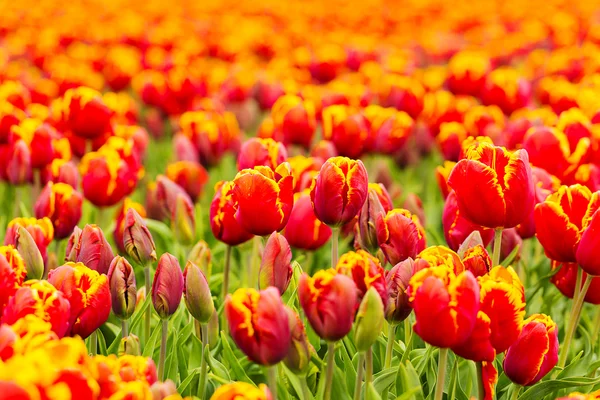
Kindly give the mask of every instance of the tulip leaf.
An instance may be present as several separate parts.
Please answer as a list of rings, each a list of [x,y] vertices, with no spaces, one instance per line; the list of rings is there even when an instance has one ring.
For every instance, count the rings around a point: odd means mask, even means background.
[[[372,383],[367,384],[365,390],[365,400],[381,400],[381,397],[379,393],[375,387],[375,382],[370,382]]]
[[[404,363],[400,363],[397,370],[396,377],[396,392],[397,394],[409,392],[414,393],[411,397],[406,398],[406,400],[424,400],[421,383],[417,372],[410,361],[409,359]]]
[[[205,355],[207,362],[208,366],[213,374],[219,378],[224,380],[228,382],[232,380],[227,369],[223,364],[213,357],[210,351],[205,351]]]
[[[176,347],[178,366],[178,371],[180,376],[180,380],[186,378],[188,374],[187,358],[185,353],[185,349],[182,345]]]
[[[162,328],[161,324],[157,324],[154,329],[149,339],[145,345],[142,354],[145,357],[153,357],[158,342],[162,332]]]
[[[373,382],[373,386],[376,391],[381,393],[385,389],[391,386],[394,382],[396,378],[397,372],[397,368],[393,367],[390,367],[379,372],[375,374]]]
[[[571,378],[567,378],[543,381],[525,391],[519,398],[519,400],[538,400],[543,398],[548,395],[552,394],[557,390],[576,387],[585,387],[600,384],[600,378],[573,377]]]
[[[229,365],[230,369],[233,371],[235,379],[239,381],[243,381],[251,384],[255,384],[248,376],[233,352],[233,351],[227,337],[223,331],[221,331],[221,337],[223,345],[223,355]]]
[[[189,356],[188,367],[188,371],[195,369],[200,367],[201,363],[202,345],[201,341],[199,340],[197,336],[194,335],[190,337],[191,343],[192,341],[191,348],[191,352]]]
[[[131,320],[130,326],[129,328],[130,332],[134,332],[134,331],[142,321],[144,317],[144,315],[151,303],[151,296],[146,296],[145,300],[136,312]]]
[[[344,348],[341,354],[343,361],[347,388],[349,391],[353,390],[357,378],[357,374],[355,364],[351,358],[350,355],[345,348]],[[358,354],[355,354],[354,357],[358,359]]]
[[[302,388],[302,383],[299,377],[291,371],[284,364],[280,364],[279,368],[283,369],[285,376],[289,382],[296,394],[297,398],[305,400],[310,400],[308,399],[303,399]]]
[[[107,351],[106,342],[102,329],[97,329],[98,335],[97,333],[98,341],[98,346],[99,354],[103,355],[107,355]],[[118,337],[115,339],[117,340],[120,338]]]
[[[180,394],[184,396],[187,396],[191,394],[190,387],[190,385],[192,382],[197,380],[201,369],[197,369],[192,371],[180,384],[177,389]]]

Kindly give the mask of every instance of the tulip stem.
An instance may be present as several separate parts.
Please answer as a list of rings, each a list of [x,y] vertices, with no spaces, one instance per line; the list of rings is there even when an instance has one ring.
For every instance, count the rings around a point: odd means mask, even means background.
[[[312,400],[312,395],[310,391],[306,377],[306,375],[304,375],[300,378],[302,390],[303,400]]]
[[[123,320],[121,321],[122,331],[122,338],[125,338],[129,336],[128,331],[128,320]]]
[[[97,330],[94,330],[90,336],[90,351],[91,355],[95,356],[97,353]]]
[[[475,362],[478,388],[478,399],[480,400],[484,400],[485,398],[485,392],[483,378],[483,366],[482,362]]]
[[[500,259],[501,247],[503,228],[497,228],[495,231],[494,245],[493,246],[492,265],[495,266],[500,265]]]
[[[517,400],[522,389],[522,387],[521,385],[513,384],[513,391],[511,396],[511,400]]]
[[[412,343],[412,327],[410,321],[410,316],[408,316],[404,321],[405,350],[408,356],[411,353],[409,353],[411,349]],[[403,358],[407,358],[405,357],[403,356]]]
[[[224,269],[223,272],[222,298],[223,302],[228,293],[229,287],[229,282],[230,266],[232,247],[228,245],[226,249]]]
[[[164,319],[162,322],[162,332],[160,352],[159,359],[158,372],[158,376],[161,381],[164,381],[164,372],[165,374],[164,367],[165,369],[166,352],[168,333],[168,319]]]
[[[323,400],[331,400],[331,392],[333,380],[334,371],[335,355],[335,348],[336,342],[328,342],[328,348],[326,361],[327,367],[326,365],[325,386]]]
[[[592,337],[592,341],[593,349],[597,348],[598,342],[598,337],[600,333],[600,308],[597,307],[595,320],[594,321],[593,325],[594,327]]]
[[[365,384],[367,385],[373,382],[373,358],[372,347],[370,347],[365,353]]]
[[[360,400],[361,388],[362,387],[363,375],[364,368],[365,354],[364,352],[360,352],[359,354],[357,366],[357,375],[355,384],[354,395],[353,399],[356,400]]]
[[[436,387],[434,400],[442,400],[443,396],[443,391],[445,379],[448,350],[447,348],[440,348],[439,351],[438,369]]]
[[[396,333],[396,329],[397,325],[395,324],[389,324],[388,331],[388,337],[385,357],[384,368],[388,368],[391,367],[392,358],[393,354],[393,347],[395,340]]]
[[[260,267],[260,261],[261,257],[260,252],[260,248],[262,244],[262,236],[254,236],[253,241],[253,246],[251,256],[250,269],[248,273],[249,279],[248,287],[257,289],[259,286],[259,282],[258,274]]]
[[[200,373],[199,380],[199,389],[198,394],[201,400],[205,399],[205,391],[207,372],[207,363],[206,359],[209,348],[208,341],[208,328],[206,324],[200,324],[201,330],[201,340],[203,344],[202,351],[202,357]]]
[[[268,385],[271,392],[272,398],[273,400],[277,400],[277,365],[273,365],[268,367],[267,368],[267,373]]]
[[[579,285],[577,284],[575,289],[576,291],[570,318],[565,337],[563,346],[559,356],[558,367],[563,368],[565,367],[569,352],[571,343],[575,332],[578,325],[581,314],[581,312],[587,292],[592,282],[592,277],[588,275],[580,291],[579,289]],[[581,282],[581,278],[583,271],[578,267],[578,281]]]
[[[338,248],[339,242],[340,228],[335,227],[337,228],[332,228],[332,234],[331,238],[332,242],[331,251],[331,267],[334,268],[337,266],[338,261],[339,257],[339,253]]]
[[[151,317],[151,308],[147,307],[144,317],[144,339],[146,345],[150,339]],[[144,270],[146,297],[151,296],[150,270],[150,266],[148,264],[144,269]]]

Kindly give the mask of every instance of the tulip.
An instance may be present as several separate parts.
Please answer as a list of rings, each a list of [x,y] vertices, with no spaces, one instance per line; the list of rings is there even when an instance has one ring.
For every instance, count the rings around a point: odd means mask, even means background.
[[[214,236],[219,240],[230,246],[235,246],[245,242],[252,238],[254,235],[246,231],[238,222],[235,216],[238,207],[233,199],[233,192],[234,182],[220,181],[215,186],[215,195],[212,201],[210,209],[210,217],[211,229]]]
[[[357,289],[357,303],[360,302],[368,290],[373,286],[381,297],[384,306],[387,305],[388,296],[384,271],[378,259],[372,256],[363,250],[359,250],[356,252],[349,252],[342,255],[336,267],[336,271],[353,279]]]
[[[349,106],[341,105],[331,105],[323,110],[322,119],[323,117],[323,139],[332,141],[340,155],[352,158],[359,158],[364,151],[366,143],[369,133],[367,125],[367,119],[361,114]]]
[[[126,213],[130,208],[134,208],[142,218],[146,218],[146,211],[143,205],[132,200],[128,197],[126,197],[121,205],[118,209],[115,218],[115,226],[113,232],[113,238],[118,250],[122,253],[127,253],[124,245],[124,236]]]
[[[466,218],[475,224],[490,228],[511,228],[516,226],[526,219],[533,205],[534,199],[534,193],[533,180],[527,152],[522,150],[512,153],[503,148],[485,142],[475,144],[466,151],[466,159],[459,161],[450,174],[448,181],[449,186],[455,191],[460,212]]]
[[[575,263],[560,263],[553,260],[552,265],[553,270],[558,269],[558,272],[554,273],[550,280],[564,296],[573,299],[576,291],[576,282],[579,266]],[[591,304],[600,304],[600,279],[595,277],[591,281],[590,287],[585,296],[584,301]],[[588,275],[584,272],[582,275],[582,281],[585,282]]]
[[[291,264],[292,254],[290,247],[285,237],[277,232],[273,232],[267,241],[262,256],[259,274],[259,285],[260,289],[265,289],[270,286],[276,287],[283,296],[289,284],[293,271]]]
[[[431,246],[422,251],[415,260],[415,268],[417,272],[423,269],[435,267],[444,266],[452,270],[455,274],[459,274],[465,270],[465,267],[461,259],[457,253],[446,247],[442,246]]]
[[[26,184],[32,181],[32,157],[31,150],[23,140],[18,140],[11,145],[10,157],[6,163],[6,174],[9,182],[14,185],[21,185]]]
[[[485,228],[471,222],[463,216],[459,209],[456,194],[453,190],[447,196],[443,211],[442,219],[442,223],[445,239],[451,249],[457,251],[460,246],[472,232],[479,232],[483,241],[483,245],[486,246],[492,241],[494,234],[493,230]]]
[[[276,288],[268,288],[259,292],[253,289],[246,289],[242,288],[227,297],[225,304],[225,310],[232,338],[240,349],[246,354],[251,361],[267,366],[275,365],[286,357],[291,345],[291,335],[287,311]]]
[[[340,340],[350,332],[352,325],[357,305],[357,288],[353,280],[342,274],[338,274],[334,269],[318,271],[312,278],[305,274],[301,276],[298,287],[298,292],[300,303],[311,326],[318,336],[330,342]]]
[[[184,281],[182,272],[178,260],[172,255],[168,253],[164,253],[159,260],[152,286],[152,301],[154,308],[161,319],[166,320],[176,311],[180,303],[184,288]]]
[[[280,131],[286,144],[296,144],[306,148],[309,148],[317,126],[315,105],[311,101],[303,100],[301,97],[293,95],[285,95],[276,100],[271,109],[271,113],[273,117],[274,129]]]
[[[34,208],[36,218],[48,217],[51,221],[54,227],[54,237],[57,239],[63,239],[70,236],[74,228],[82,217],[82,205],[83,199],[80,193],[76,191],[73,187],[63,183],[55,183],[49,182],[43,190],[36,202]]]
[[[323,223],[316,217],[313,209],[309,191],[305,190],[299,193],[296,193],[293,208],[290,217],[287,223],[283,234],[291,246],[303,250],[316,250],[321,247],[328,241],[332,234],[331,228]]]
[[[80,263],[68,262],[49,273],[48,281],[64,294],[70,303],[69,332],[71,336],[78,335],[85,339],[108,319],[111,307],[111,298],[107,275],[102,275]]]
[[[57,290],[54,286],[47,281],[39,280],[30,280],[17,290],[7,303],[2,315],[2,322],[10,325],[14,324],[19,320],[30,314],[34,315],[51,324],[50,328],[60,339],[67,334],[70,326],[69,320],[70,312],[70,304],[61,291]]]
[[[253,169],[246,169],[239,172],[233,182],[233,195],[238,204],[238,208],[235,215],[238,222],[243,229],[255,235],[263,236],[283,229],[288,221],[293,205],[293,180],[289,164],[283,163],[274,171],[268,167],[258,166]]]
[[[124,257],[116,256],[111,262],[108,273],[108,279],[111,296],[111,301],[113,313],[119,318],[124,321],[130,318],[135,313],[137,293],[135,274],[131,265]],[[125,328],[123,331],[123,337],[129,336]]]
[[[388,212],[385,216],[380,215],[377,221],[377,238],[381,249],[390,263],[395,264],[410,257],[414,259],[425,247],[425,234],[424,230],[416,216],[411,214],[408,210],[402,209],[395,209]]]
[[[72,161],[67,161],[60,158],[56,158],[44,169],[45,176],[42,180],[42,183],[52,182],[57,183],[64,183],[74,187],[79,187],[80,177],[77,165]]]
[[[367,198],[363,206],[358,215],[358,219],[355,240],[355,246],[372,253],[375,253],[379,247],[377,237],[376,222],[380,217],[384,217],[386,212],[383,207],[375,188],[370,183]]]
[[[271,393],[265,384],[261,384],[257,387],[251,384],[243,382],[236,382],[227,384],[218,387],[209,400],[273,400]]]
[[[136,335],[132,334],[122,338],[119,344],[118,354],[120,358],[125,355],[141,356],[141,347],[139,338]]]
[[[466,270],[471,272],[475,277],[479,277],[484,276],[489,273],[492,268],[492,260],[484,246],[481,244],[472,247],[465,250],[462,259],[463,264]]]
[[[519,385],[528,386],[535,384],[554,368],[558,360],[558,349],[559,345],[557,328],[555,323],[550,317],[543,314],[534,314],[524,321],[523,328],[517,340],[511,345],[506,354],[503,364],[504,371],[511,381]]]
[[[315,214],[319,220],[332,227],[337,228],[349,222],[356,216],[363,206],[366,200],[368,192],[368,181],[367,172],[362,162],[343,157],[334,157],[329,159],[324,163],[311,188],[311,198]]]
[[[443,166],[438,166],[435,171],[436,180],[440,189],[443,198],[446,199],[451,191],[451,189],[448,185],[448,178],[451,172],[456,164],[457,162],[445,161]]]
[[[188,260],[192,262],[199,267],[203,274],[209,279],[211,274],[212,268],[211,260],[212,256],[211,251],[207,244],[204,240],[200,240],[194,246],[188,255]]]
[[[197,265],[190,261],[188,261],[183,273],[184,284],[183,289],[183,294],[186,306],[193,318],[203,324],[208,323],[215,310],[208,282],[202,271]]]
[[[2,315],[2,311],[9,300],[23,283],[25,280],[27,273],[24,260],[23,259],[14,247],[9,245],[10,246],[0,246],[0,275],[2,278],[0,281],[0,316]]]
[[[92,139],[104,134],[109,127],[110,120],[112,112],[103,101],[101,93],[86,87],[79,87],[75,89],[70,89],[65,93],[63,101],[67,109],[63,117],[70,128],[77,135],[87,139]]]
[[[481,89],[481,98],[486,105],[494,104],[501,108],[504,113],[509,115],[516,110],[527,106],[530,101],[531,93],[531,86],[529,82],[525,77],[519,76],[518,71],[510,67],[501,67],[493,70],[488,74],[485,83]]]
[[[324,161],[328,160],[330,158],[335,157],[339,155],[335,146],[332,141],[325,140],[321,140],[311,147],[310,156],[315,158],[319,158]]]
[[[19,225],[14,236],[15,245],[17,250],[22,257],[27,271],[27,279],[41,279],[45,272],[44,259],[37,245],[32,236],[26,228]],[[5,240],[8,238],[8,235]]]
[[[79,262],[91,269],[97,271],[101,274],[107,274],[109,270],[110,265],[113,260],[114,256],[112,249],[105,237],[101,228],[96,225],[87,224],[81,232],[74,232],[67,247],[67,252],[66,261],[70,261],[75,263]]]
[[[448,64],[449,73],[447,79],[447,84],[450,90],[454,93],[467,95],[478,96],[485,81],[486,74],[492,69],[490,58],[485,54],[472,51],[467,50],[459,52],[452,56]]]
[[[600,275],[600,262],[594,254],[600,243],[600,235],[598,232],[600,228],[600,214],[596,209],[591,216],[587,213],[583,223],[584,227],[584,231],[576,251],[576,260],[577,262],[585,273],[596,276]],[[593,197],[595,200],[597,197]]]
[[[43,260],[47,260],[47,248],[54,237],[54,229],[51,220],[45,217],[40,219],[32,218],[16,218],[8,223],[7,229],[4,241],[4,245],[17,245],[19,227],[25,228],[42,256]]]
[[[292,338],[290,348],[284,360],[285,365],[293,372],[298,375],[302,375],[307,374],[314,348],[310,343],[306,334],[305,328],[297,312],[294,311],[290,308],[286,307],[286,311],[288,314],[288,319],[290,326],[291,338]]]
[[[413,305],[416,317],[415,332],[428,344],[443,348],[458,346],[466,342],[474,329],[479,309],[480,290],[475,277],[468,271],[455,275],[452,269],[443,266],[427,268],[416,273],[411,279],[409,285],[410,300]]]
[[[172,181],[184,189],[194,203],[197,201],[202,193],[204,186],[209,180],[208,172],[206,170],[201,164],[195,161],[178,161],[178,162],[168,165],[166,171],[166,176]]]
[[[287,157],[287,152],[283,144],[269,138],[264,139],[258,138],[251,138],[244,143],[240,149],[237,160],[238,170],[251,169],[257,166],[266,166],[274,170],[282,163],[286,161]]]
[[[407,292],[410,280],[415,272],[415,264],[411,257],[397,264],[390,270],[385,272],[386,285],[388,292],[388,296],[387,307],[385,311],[385,317],[391,325],[406,320],[412,311],[412,308],[409,302],[409,296]]]
[[[171,220],[171,228],[175,237],[180,243],[187,244],[191,244],[195,239],[196,229],[195,212],[193,204],[187,195],[177,194],[176,201]]]
[[[130,257],[131,257],[140,265],[145,266],[157,260],[155,245],[152,236],[143,219],[135,208],[129,208],[126,213],[123,235],[123,241],[125,249]]]

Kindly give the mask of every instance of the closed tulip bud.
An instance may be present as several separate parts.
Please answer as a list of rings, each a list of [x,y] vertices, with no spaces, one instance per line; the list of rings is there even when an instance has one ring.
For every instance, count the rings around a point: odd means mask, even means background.
[[[7,229],[4,241],[4,245],[9,245],[17,246],[18,242],[18,231],[20,227],[23,227],[30,235],[41,255],[44,262],[47,258],[47,248],[54,238],[54,228],[50,219],[45,217],[40,219],[32,218],[23,218],[19,217],[12,220],[8,223]]]
[[[212,258],[212,254],[210,249],[207,243],[203,240],[199,240],[196,244],[192,249],[188,255],[188,260],[192,262],[198,266],[207,279],[210,279],[212,268],[211,260]]]
[[[139,338],[135,334],[130,334],[130,335],[121,339],[120,342],[118,352],[119,357],[126,355],[141,356],[141,347]]]
[[[7,162],[6,167],[6,174],[9,182],[14,185],[22,185],[31,182],[32,178],[32,169],[31,160],[32,156],[31,151],[27,144],[22,140],[17,140],[11,147],[10,157]]]
[[[384,306],[380,296],[373,286],[371,287],[364,296],[359,306],[356,318],[354,341],[359,352],[365,352],[376,342],[383,328],[384,320]]]
[[[282,296],[285,292],[289,284],[293,271],[291,263],[292,257],[292,253],[289,245],[285,237],[277,232],[273,232],[267,241],[263,253],[260,267],[259,278],[259,285],[261,289],[265,289],[270,286],[276,287]]]
[[[193,202],[197,201],[202,193],[204,186],[209,180],[208,172],[206,170],[198,161],[179,161],[175,163],[167,166],[166,175],[168,178],[183,188],[190,197]]]
[[[238,166],[238,170],[251,169],[257,166],[267,166],[274,170],[277,166],[286,161],[287,157],[287,151],[282,143],[281,143],[269,138],[264,139],[260,138],[250,138],[241,146],[237,161]]]
[[[69,335],[78,335],[85,338],[106,322],[110,314],[111,306],[111,298],[107,277],[87,267],[83,264],[69,262],[49,272],[48,281],[64,294],[70,304]]]
[[[111,295],[111,300],[113,313],[119,318],[125,320],[130,318],[135,311],[136,305],[137,293],[135,275],[132,267],[124,257],[116,256],[111,262],[108,273],[108,278]]]
[[[391,270],[387,271],[385,275],[388,292],[388,296],[387,307],[385,311],[385,316],[389,323],[399,323],[405,320],[410,314],[413,311],[409,301],[409,296],[407,292],[410,280],[415,272],[415,264],[412,258],[408,258],[394,266]]]
[[[549,316],[542,314],[534,314],[524,321],[523,329],[517,339],[509,348],[504,359],[503,365],[504,371],[511,381],[519,385],[528,386],[535,384],[551,371],[558,362],[558,351],[559,345],[557,328],[555,323]]]
[[[78,262],[83,263],[85,266],[102,274],[107,274],[111,263],[114,257],[112,249],[105,237],[101,228],[96,225],[87,224],[81,232],[75,231],[69,240],[68,251],[65,261]]]
[[[267,386],[263,384],[259,384],[258,388],[254,385],[244,382],[235,382],[223,385],[218,387],[209,400],[272,400],[273,398]]]
[[[395,264],[410,257],[415,258],[426,246],[425,232],[417,217],[404,209],[395,209],[390,211],[385,215],[380,215],[376,223],[378,240],[381,249],[390,263]]]
[[[252,238],[254,235],[246,231],[237,220],[235,216],[237,209],[237,205],[233,198],[233,189],[234,183],[230,181],[220,181],[215,186],[215,194],[210,207],[210,222],[212,232],[216,239],[230,246],[235,246],[245,242]]]
[[[69,237],[82,216],[82,207],[83,199],[80,193],[76,191],[73,187],[63,183],[55,183],[49,182],[43,190],[36,202],[34,208],[36,218],[40,218],[47,217],[51,220],[54,227],[54,235],[56,239],[63,239]]]
[[[473,223],[489,228],[512,228],[526,220],[533,206],[534,200],[534,189],[531,169],[527,152],[523,150],[518,150],[514,153],[486,142],[478,142],[469,147],[466,152],[466,158],[458,162],[450,174],[448,184],[456,193],[460,213]]]
[[[295,194],[295,199],[293,208],[290,217],[283,233],[290,245],[295,248],[305,250],[315,250],[321,247],[328,241],[332,234],[331,228],[323,223],[316,217],[313,209],[309,191],[305,189],[303,192]]]
[[[28,279],[41,279],[44,274],[44,260],[36,243],[27,229],[22,226],[18,226],[15,236],[16,246],[17,250],[24,260]]]
[[[494,231],[473,223],[465,218],[459,209],[455,191],[450,191],[445,201],[442,217],[442,223],[445,239],[451,249],[456,251],[472,232],[478,232],[482,240],[482,245],[487,246],[492,240],[494,235]]]
[[[192,202],[185,190],[179,185],[163,175],[159,175],[156,180],[155,192],[148,200],[150,203],[150,198],[155,197],[152,201],[156,202],[155,206],[147,203],[149,215],[153,218],[160,220],[173,220],[176,210],[178,197],[181,196],[185,197],[191,204]],[[150,213],[150,211],[155,209],[157,210]]]
[[[137,211],[133,208],[129,208],[126,213],[123,237],[124,246],[129,256],[140,265],[147,265],[148,263],[155,262],[157,258],[155,245],[151,234],[144,221]]]
[[[314,352],[314,348],[310,343],[306,334],[305,328],[297,312],[286,306],[292,339],[291,346],[284,360],[285,365],[293,372],[298,375],[305,374],[308,370],[308,366],[310,365],[311,357]]]
[[[313,277],[303,274],[300,279],[298,287],[298,292],[300,303],[311,326],[318,336],[328,341],[338,341],[348,334],[351,330],[357,305],[357,289],[353,280],[343,274],[339,274],[333,269],[318,271]]]
[[[293,205],[293,178],[289,164],[285,163],[278,166],[274,172],[270,167],[258,166],[253,169],[246,169],[239,172],[234,179],[233,191],[234,197],[238,204],[236,218],[243,229],[255,235],[263,236],[283,229],[288,221]]]
[[[355,247],[365,250],[371,253],[376,253],[379,247],[377,238],[376,221],[381,216],[385,216],[386,213],[375,189],[369,183],[369,189],[366,201],[358,215],[358,219],[355,240]]]
[[[428,268],[417,272],[411,279],[409,285],[410,300],[414,308],[416,320],[415,331],[425,342],[437,347],[444,348],[459,346],[468,340],[475,326],[479,309],[480,289],[476,279],[471,272],[466,271],[456,275],[453,270],[445,266]]]
[[[191,261],[188,261],[183,273],[184,284],[183,289],[183,294],[186,306],[192,317],[201,323],[207,323],[210,319],[215,310],[208,282],[205,276],[199,267]]]
[[[316,217],[324,223],[333,227],[339,227],[349,222],[356,216],[363,206],[366,200],[368,192],[368,179],[367,172],[362,162],[343,157],[334,157],[329,159],[324,163],[311,188],[311,198]]]
[[[136,202],[132,200],[127,196],[119,207],[115,216],[115,223],[113,233],[113,238],[116,246],[120,253],[127,253],[124,244],[124,240],[125,220],[127,212],[130,208],[134,208],[140,215],[143,219],[147,216],[146,211],[142,204]]]
[[[164,253],[159,260],[152,286],[151,294],[153,306],[160,318],[165,319],[169,318],[178,308],[183,294],[184,286],[184,279],[179,262],[176,257],[168,253]]]
[[[171,228],[174,233],[176,239],[183,244],[190,244],[194,242],[195,238],[195,209],[188,196],[178,195],[176,199],[176,204],[171,221]]]
[[[287,311],[276,288],[271,287],[259,292],[253,289],[240,288],[232,295],[228,295],[225,304],[225,311],[229,326],[231,335],[236,344],[248,357],[253,362],[267,366],[276,364],[285,358],[291,345],[291,335]]]
[[[493,266],[491,257],[483,245],[479,244],[475,246],[467,249],[466,249],[462,257],[462,261],[466,270],[470,271],[476,277],[483,276],[489,273]]]

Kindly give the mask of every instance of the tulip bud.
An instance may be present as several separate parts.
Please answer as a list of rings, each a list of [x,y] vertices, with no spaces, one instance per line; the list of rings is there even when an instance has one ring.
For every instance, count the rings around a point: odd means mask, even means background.
[[[509,347],[505,357],[503,365],[505,374],[514,382],[519,385],[528,386],[536,383],[552,370],[558,361],[558,351],[559,345],[557,328],[555,323],[550,317],[543,314],[534,314],[524,321],[523,328],[517,340]]]
[[[314,352],[314,349],[308,340],[304,326],[298,314],[293,310],[286,306],[292,339],[292,343],[284,361],[285,365],[293,372],[298,375],[306,373],[310,364],[311,356]]]
[[[414,259],[425,247],[425,232],[416,215],[411,214],[408,210],[402,209],[393,209],[385,215],[379,215],[376,225],[379,245],[389,262],[394,265],[410,257]]]
[[[188,255],[188,260],[192,262],[197,265],[205,276],[207,280],[209,279],[212,271],[212,263],[211,265],[212,254],[210,249],[207,243],[203,240],[199,240],[196,244],[192,249]]]
[[[30,235],[41,255],[44,262],[47,260],[47,249],[54,236],[54,228],[50,219],[45,217],[40,219],[32,218],[26,218],[18,217],[11,220],[8,224],[4,240],[4,244],[17,246],[17,231],[19,227],[24,227]]]
[[[210,220],[212,232],[216,239],[230,246],[236,246],[249,240],[253,235],[245,230],[238,222],[235,216],[237,209],[237,205],[233,197],[233,189],[234,183],[230,181],[220,181],[215,186],[215,194],[210,207]]]
[[[382,300],[375,288],[371,287],[367,292],[360,305],[356,316],[354,341],[359,352],[367,351],[376,341],[382,331],[384,322],[384,308]]]
[[[287,152],[283,144],[276,141],[270,138],[265,139],[259,138],[251,138],[244,142],[241,146],[237,161],[238,166],[238,170],[251,169],[257,166],[267,166],[274,170],[280,164],[286,161],[287,157]]]
[[[180,265],[176,257],[168,253],[164,253],[159,260],[153,282],[151,295],[153,305],[160,318],[165,319],[169,318],[177,309],[180,303],[184,288],[184,280]]]
[[[197,265],[188,260],[183,275],[184,283],[183,290],[183,294],[186,306],[192,317],[202,323],[207,323],[210,319],[215,310],[208,282],[205,276]]]
[[[483,276],[489,272],[493,268],[492,260],[484,246],[479,244],[477,246],[467,249],[464,253],[462,260],[466,270],[471,271],[475,277]]]
[[[112,309],[114,314],[119,318],[125,320],[131,317],[135,311],[137,294],[136,287],[135,274],[132,267],[124,257],[116,256],[111,262],[108,273],[108,278],[111,295]]]
[[[179,161],[175,163],[167,166],[166,174],[168,178],[183,188],[189,196],[193,202],[197,201],[202,193],[204,186],[208,181],[209,178],[206,170],[198,161]]]
[[[143,266],[156,261],[156,251],[154,242],[152,236],[143,219],[135,209],[131,208],[127,210],[123,238],[125,248],[130,257],[132,257],[138,264]]]
[[[267,241],[264,249],[260,267],[259,280],[259,285],[260,289],[265,289],[270,286],[276,287],[283,296],[289,284],[293,271],[291,264],[292,254],[290,247],[285,237],[277,232],[273,232]]]
[[[46,167],[46,180],[42,182],[46,183],[49,181],[56,183],[64,183],[74,187],[78,187],[80,180],[79,172],[76,164],[72,161],[67,161],[61,158],[57,158],[52,161],[52,163]]]
[[[152,400],[161,400],[169,398],[174,400],[178,397],[172,397],[172,395],[178,396],[177,388],[172,380],[167,380],[163,382],[156,382],[150,387],[150,391],[152,394]]]
[[[390,270],[386,274],[386,285],[388,289],[389,301],[388,299],[385,317],[389,323],[398,323],[403,321],[409,316],[412,311],[407,291],[411,277],[415,272],[415,263],[411,257],[397,264]]]
[[[15,237],[16,245],[17,250],[24,260],[27,271],[27,279],[41,279],[44,274],[44,260],[36,243],[27,229],[22,226],[18,226]]]
[[[31,182],[32,176],[32,169],[31,160],[32,156],[31,151],[26,143],[22,140],[17,140],[12,146],[10,157],[6,165],[6,172],[9,182],[14,185],[22,185]]]
[[[80,262],[89,268],[103,274],[107,274],[111,263],[114,257],[112,249],[105,237],[101,228],[96,225],[88,225],[79,231],[75,230],[68,243],[66,261],[76,262]]]
[[[118,353],[119,357],[126,355],[141,356],[141,350],[140,341],[138,337],[134,334],[130,334],[130,335],[121,339],[119,346]]]
[[[457,253],[462,260],[463,256],[464,258],[466,251],[479,245],[485,247],[480,231],[475,230],[475,231],[471,232],[458,248]]]
[[[56,239],[63,239],[69,236],[81,218],[82,214],[82,205],[83,199],[80,193],[76,191],[73,187],[63,183],[55,183],[49,182],[43,190],[36,202],[34,208],[36,218],[40,218],[47,217],[51,220],[54,227],[54,235]]]
[[[192,202],[184,189],[180,186],[165,176],[163,175],[159,175],[156,180],[155,195],[155,199],[152,200],[156,202],[156,214],[150,211],[155,207],[151,207],[149,203],[147,207],[150,216],[160,220],[173,219],[176,211],[177,203],[177,198],[181,195],[185,197],[192,203]]]
[[[377,238],[376,221],[381,216],[385,216],[386,212],[374,188],[373,189],[369,183],[369,189],[366,201],[358,215],[358,220],[355,241],[355,247],[363,249],[371,253],[376,253],[379,248]]]
[[[195,216],[194,207],[189,197],[179,194],[176,198],[175,209],[171,221],[171,227],[177,240],[183,244],[190,244],[194,241],[196,232],[195,229]]]

